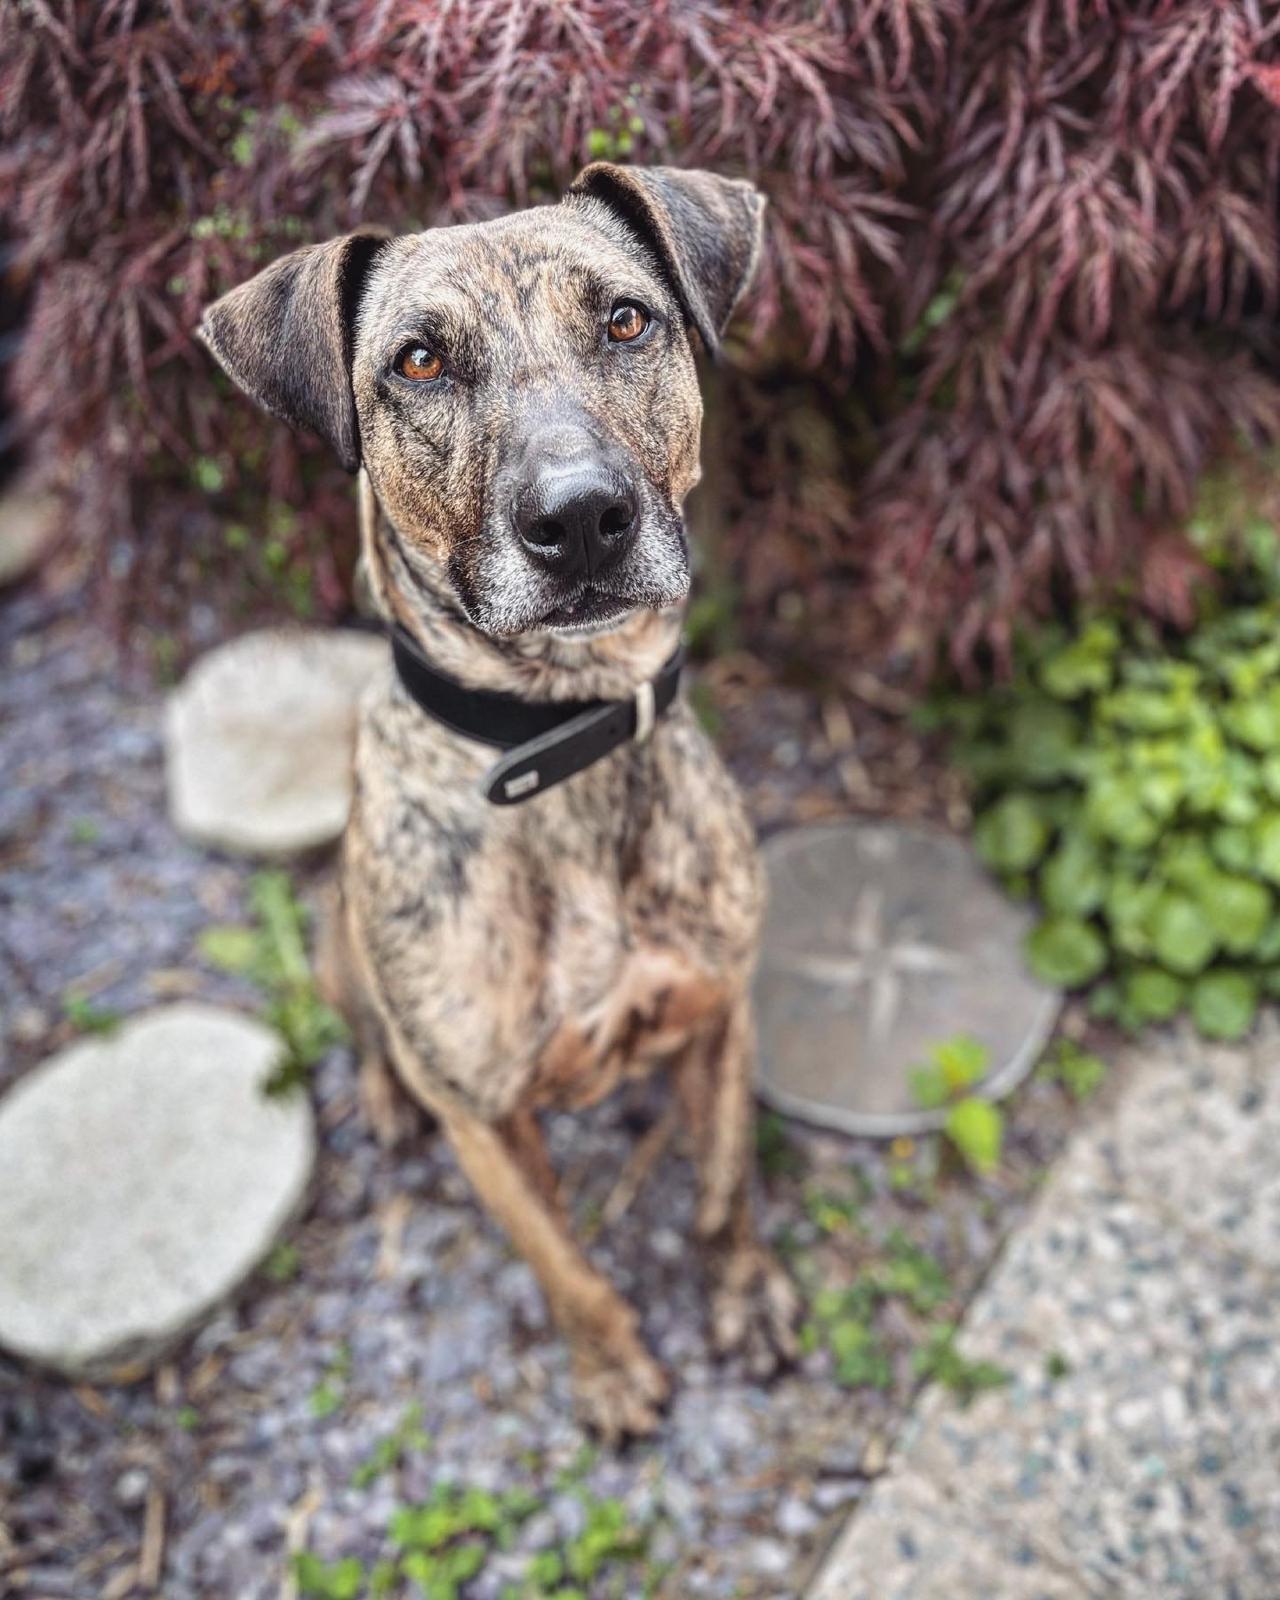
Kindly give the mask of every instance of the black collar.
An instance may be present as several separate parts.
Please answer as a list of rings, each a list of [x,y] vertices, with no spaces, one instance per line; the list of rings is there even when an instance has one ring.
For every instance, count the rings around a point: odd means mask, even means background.
[[[646,681],[626,700],[531,702],[514,695],[468,687],[439,672],[424,657],[418,645],[402,627],[393,624],[391,638],[394,665],[403,688],[426,714],[456,733],[508,752],[488,771],[482,785],[489,801],[500,806],[518,803],[540,793],[590,765],[630,739],[647,740],[657,717],[664,713],[675,698],[684,661],[683,646],[678,646],[654,679]]]

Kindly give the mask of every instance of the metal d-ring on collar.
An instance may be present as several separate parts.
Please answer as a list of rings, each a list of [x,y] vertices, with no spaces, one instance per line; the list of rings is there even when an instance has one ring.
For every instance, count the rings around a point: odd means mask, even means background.
[[[483,791],[491,803],[508,806],[531,798],[589,766],[629,740],[644,742],[675,698],[684,661],[684,647],[679,645],[654,678],[643,682],[627,700],[527,701],[517,696],[468,687],[442,673],[427,661],[414,639],[399,625],[392,625],[391,640],[394,663],[401,684],[414,702],[429,716],[458,734],[506,751],[483,779]]]

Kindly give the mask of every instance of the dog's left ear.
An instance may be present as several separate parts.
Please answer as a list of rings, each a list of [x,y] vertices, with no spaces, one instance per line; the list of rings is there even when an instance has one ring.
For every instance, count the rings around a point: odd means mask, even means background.
[[[197,332],[230,377],[266,410],[296,427],[307,427],[330,442],[348,472],[357,471],[361,457],[351,371],[355,316],[364,281],[375,256],[389,237],[385,230],[368,229],[322,244],[304,247],[281,258],[209,306]]]
[[[752,184],[702,171],[655,167],[628,167],[599,161],[583,169],[568,194],[595,197],[616,213],[655,255],[709,354],[714,354],[734,308],[753,276],[760,252],[765,198]]]

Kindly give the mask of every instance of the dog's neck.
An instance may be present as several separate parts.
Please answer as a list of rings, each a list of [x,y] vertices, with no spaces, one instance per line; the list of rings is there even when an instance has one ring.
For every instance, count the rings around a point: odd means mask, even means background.
[[[464,684],[538,700],[618,699],[626,697],[641,683],[656,676],[678,644],[683,607],[633,612],[609,632],[576,638],[540,631],[502,637],[485,634],[468,619],[445,573],[436,560],[401,537],[378,505],[363,473],[361,483],[362,556],[373,599],[385,620],[403,626],[436,669]]]

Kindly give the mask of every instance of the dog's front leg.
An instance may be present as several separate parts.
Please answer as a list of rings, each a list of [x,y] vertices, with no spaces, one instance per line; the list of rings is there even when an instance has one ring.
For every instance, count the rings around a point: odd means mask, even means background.
[[[720,1353],[742,1350],[754,1375],[766,1376],[798,1353],[795,1331],[801,1304],[786,1271],[756,1235],[751,1198],[755,1136],[753,1077],[754,1041],[749,997],[742,991],[715,1022],[688,1045],[675,1065],[676,1086],[693,1140],[701,1191],[696,1231],[709,1247],[717,1281],[712,1300],[712,1340]]]
[[[554,1318],[571,1346],[577,1401],[585,1420],[611,1444],[626,1435],[645,1435],[657,1428],[659,1410],[669,1394],[668,1379],[640,1341],[637,1313],[588,1261],[570,1234],[560,1206],[549,1186],[551,1169],[534,1118],[524,1115],[511,1125],[487,1123],[465,1112],[451,1109],[443,1117],[444,1128],[463,1169],[485,1205],[529,1263],[541,1285]]]

